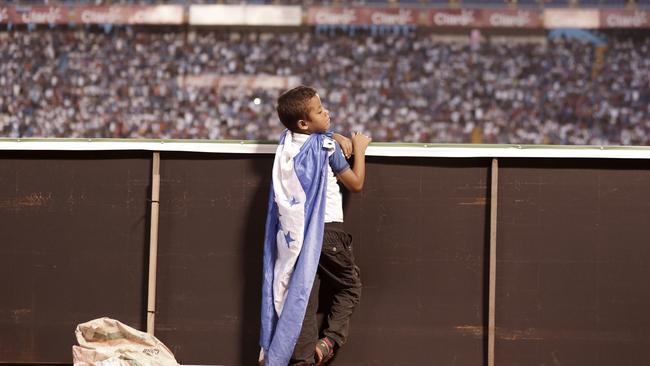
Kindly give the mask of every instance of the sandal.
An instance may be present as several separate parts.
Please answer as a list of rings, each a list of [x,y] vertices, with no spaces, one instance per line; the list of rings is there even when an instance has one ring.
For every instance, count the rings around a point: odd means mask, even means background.
[[[321,366],[328,362],[334,355],[334,345],[333,341],[326,337],[317,340],[315,351],[316,351],[316,360],[317,358],[316,366]]]

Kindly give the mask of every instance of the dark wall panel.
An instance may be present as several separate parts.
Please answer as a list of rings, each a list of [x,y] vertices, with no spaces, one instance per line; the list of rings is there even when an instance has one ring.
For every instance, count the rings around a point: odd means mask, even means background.
[[[644,365],[650,356],[650,281],[650,248],[648,244],[647,229],[650,222],[650,173],[648,161],[620,160],[555,160],[500,159],[496,320],[498,328],[496,359],[497,365],[538,365],[545,364],[578,365]]]
[[[261,269],[264,227],[273,155],[199,154],[174,154],[166,153],[161,156],[160,234],[157,297],[158,312],[156,335],[169,346],[181,363],[246,365],[254,364],[258,353],[260,295],[262,273]]]
[[[102,316],[111,316],[138,328],[145,326],[143,308],[146,304],[146,271],[150,184],[151,153],[135,152],[1,152],[0,160],[0,362],[71,362],[71,346],[75,344],[74,331],[77,324]]]
[[[483,327],[486,322],[483,291],[486,266],[485,262],[487,226],[486,220],[489,159],[443,159],[370,157],[368,161],[366,186],[361,194],[350,194],[346,207],[346,226],[355,238],[355,254],[362,273],[363,295],[359,310],[353,317],[349,346],[342,349],[338,365],[399,365],[432,364],[481,365],[484,357]]]
[[[484,299],[487,175],[487,159],[470,160],[370,158],[368,162],[367,182],[363,193],[345,198],[346,227],[355,237],[355,253],[361,269],[364,286],[362,302],[353,318],[350,340],[333,364],[344,365],[481,364],[484,357]],[[262,242],[272,160],[272,155],[251,156],[182,154],[163,154],[161,198],[157,335],[172,348],[181,363],[255,365],[258,349]]]

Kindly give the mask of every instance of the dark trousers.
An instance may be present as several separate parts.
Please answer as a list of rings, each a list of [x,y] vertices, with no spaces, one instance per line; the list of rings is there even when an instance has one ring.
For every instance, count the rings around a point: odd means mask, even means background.
[[[309,365],[315,363],[315,345],[320,337],[325,336],[331,339],[339,347],[346,343],[348,335],[350,318],[361,297],[361,285],[359,268],[355,264],[352,248],[352,236],[344,231],[341,223],[326,223],[319,265],[310,296],[301,331],[289,365]],[[319,336],[319,323],[317,314],[319,306],[319,297],[320,289],[328,288],[331,295],[326,301],[329,308],[324,319],[322,332]]]

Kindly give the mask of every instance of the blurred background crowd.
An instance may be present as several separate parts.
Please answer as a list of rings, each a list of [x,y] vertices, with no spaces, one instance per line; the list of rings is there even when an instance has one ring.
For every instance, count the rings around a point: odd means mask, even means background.
[[[264,31],[258,29],[228,30],[177,28],[152,28],[76,29],[62,28],[33,30],[19,29],[0,32],[0,137],[85,137],[277,140],[282,130],[274,109],[281,88],[254,88],[234,85],[218,87],[184,83],[187,76],[268,75],[299,77],[302,84],[315,85],[332,116],[333,127],[337,132],[364,131],[378,141],[461,143],[465,142],[555,144],[650,145],[650,38],[645,32],[615,32],[601,35],[607,43],[599,45],[573,38],[549,37],[527,42],[515,42],[513,37],[490,41],[479,36],[453,42],[428,32],[410,30],[383,34],[305,30]]]

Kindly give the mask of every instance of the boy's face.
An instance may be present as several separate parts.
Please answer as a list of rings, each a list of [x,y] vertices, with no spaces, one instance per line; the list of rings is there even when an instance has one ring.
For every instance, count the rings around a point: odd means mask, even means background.
[[[326,132],[330,126],[330,120],[329,111],[324,108],[321,103],[320,97],[317,94],[309,100],[307,104],[307,119],[299,121],[298,126],[301,131],[308,134]]]

